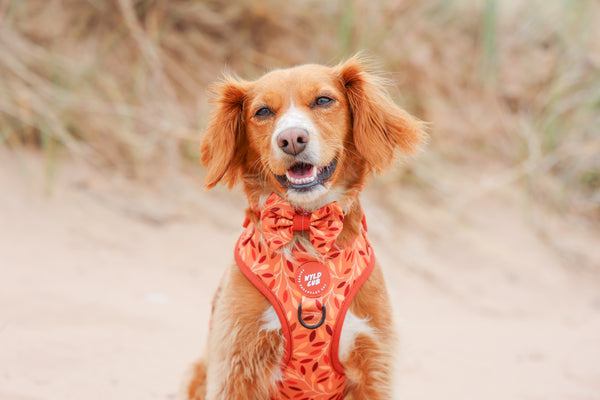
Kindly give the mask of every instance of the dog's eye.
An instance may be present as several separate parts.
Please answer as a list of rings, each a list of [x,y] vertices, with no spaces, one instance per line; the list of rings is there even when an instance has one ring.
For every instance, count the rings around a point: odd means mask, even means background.
[[[263,107],[261,108],[255,112],[255,116],[258,117],[262,118],[267,117],[274,114],[273,113],[272,110],[267,107]]]
[[[314,105],[317,106],[324,106],[329,104],[334,101],[333,99],[326,96],[321,96],[316,99]]]

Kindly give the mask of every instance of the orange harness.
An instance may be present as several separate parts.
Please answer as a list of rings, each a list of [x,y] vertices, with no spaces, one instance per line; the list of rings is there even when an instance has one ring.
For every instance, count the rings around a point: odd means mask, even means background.
[[[352,299],[372,271],[375,260],[374,254],[366,235],[366,225],[363,220],[361,232],[348,246],[341,248],[334,243],[341,230],[343,215],[336,201],[310,214],[299,214],[278,195],[272,194],[261,211],[261,231],[249,222],[235,247],[236,262],[242,272],[259,291],[268,299],[278,315],[285,341],[285,349],[282,361],[282,380],[277,382],[277,388],[271,396],[272,400],[295,399],[330,400],[343,398],[346,388],[346,377],[338,356],[340,336],[345,316]],[[298,244],[292,251],[294,263],[276,250],[291,240],[295,231],[309,231],[312,244],[324,257],[315,258]]]

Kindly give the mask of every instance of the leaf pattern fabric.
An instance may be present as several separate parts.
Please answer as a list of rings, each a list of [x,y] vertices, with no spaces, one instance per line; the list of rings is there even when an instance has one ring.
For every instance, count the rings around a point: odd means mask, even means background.
[[[340,248],[333,242],[324,255],[324,260],[316,260],[308,253],[298,249],[293,252],[295,263],[289,260],[270,245],[275,239],[250,223],[239,239],[235,252],[237,264],[246,277],[269,299],[280,319],[286,347],[281,367],[282,376],[271,396],[272,400],[292,399],[297,400],[335,400],[343,397],[347,387],[347,382],[343,367],[338,359],[338,348],[343,319],[353,296],[371,272],[374,264],[374,255],[364,229],[347,248]],[[322,268],[312,269],[305,280],[307,284],[324,282],[320,273],[326,274],[329,280],[318,296],[307,296],[305,289],[298,284],[297,277],[306,265],[320,263]],[[309,325],[315,325],[323,315],[323,306],[326,310],[325,322],[316,329],[306,329],[298,320],[298,306],[302,303],[302,319]],[[290,217],[294,210],[282,207],[278,210],[280,202],[276,198],[273,204],[266,204],[274,214]],[[284,232],[289,232],[287,222],[277,222],[273,225],[286,226]],[[323,235],[329,237],[329,232],[323,229]]]
[[[342,229],[344,216],[338,202],[331,203],[308,214],[297,213],[293,207],[276,193],[272,193],[267,200],[261,212],[261,224],[265,240],[273,250],[277,250],[292,240],[295,231],[309,231],[311,243],[315,249],[324,255],[330,250]]]

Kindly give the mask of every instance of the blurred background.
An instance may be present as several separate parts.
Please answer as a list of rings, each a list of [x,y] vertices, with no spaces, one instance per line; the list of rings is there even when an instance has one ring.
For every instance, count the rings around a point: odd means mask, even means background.
[[[391,83],[389,90],[398,104],[429,124],[430,141],[421,153],[372,181],[363,195],[372,241],[386,273],[399,333],[396,398],[411,399],[600,399],[600,21],[600,3],[596,0],[405,0],[299,1],[251,0],[0,0],[0,399],[112,398],[177,399],[189,365],[203,352],[212,295],[224,268],[232,262],[232,249],[243,219],[244,198],[239,190],[203,192],[199,142],[210,111],[208,87],[228,70],[251,80],[271,69],[309,62],[332,65],[362,50]]]

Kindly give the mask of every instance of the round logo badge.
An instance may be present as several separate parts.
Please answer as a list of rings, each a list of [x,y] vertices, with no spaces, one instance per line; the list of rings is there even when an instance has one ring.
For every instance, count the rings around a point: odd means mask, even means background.
[[[325,265],[317,262],[307,262],[299,267],[296,273],[296,282],[301,292],[308,297],[318,297],[324,294],[328,287],[330,282],[330,274]]]

